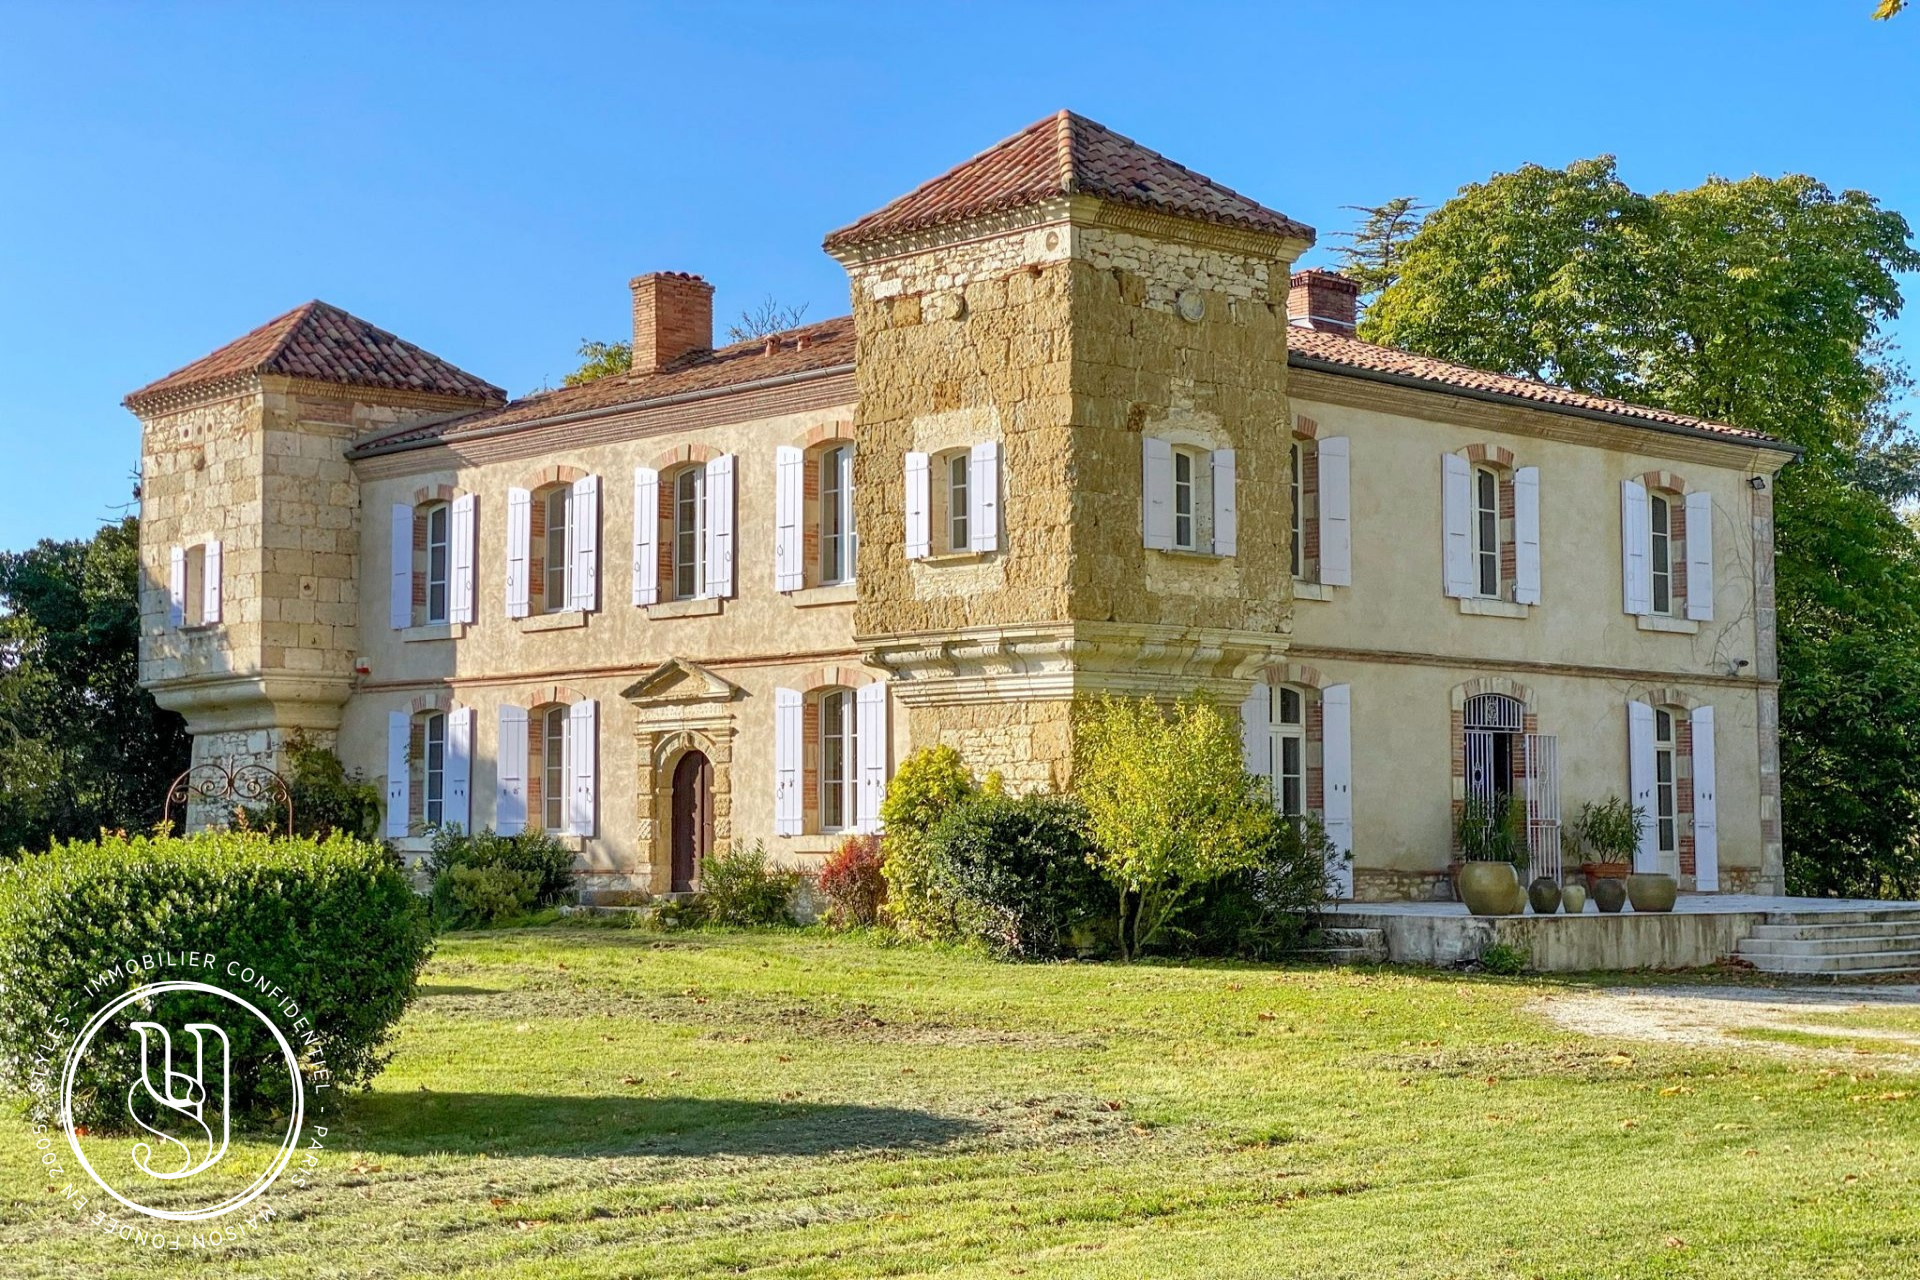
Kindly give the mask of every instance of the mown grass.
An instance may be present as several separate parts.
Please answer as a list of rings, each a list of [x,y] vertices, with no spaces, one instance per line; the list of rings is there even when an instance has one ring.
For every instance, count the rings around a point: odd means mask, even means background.
[[[1892,1276],[1920,1271],[1920,1105],[1905,1077],[1795,1062],[1737,1048],[1706,1053],[1559,1032],[1526,1006],[1565,985],[1538,979],[1223,965],[1001,965],[961,952],[810,934],[655,935],[621,930],[550,928],[446,938],[379,1086],[333,1115],[329,1148],[311,1188],[277,1195],[285,1219],[212,1257],[149,1255],[80,1232],[38,1173],[21,1123],[0,1119],[0,1257],[9,1276],[865,1277],[869,1276],[1286,1277]]]

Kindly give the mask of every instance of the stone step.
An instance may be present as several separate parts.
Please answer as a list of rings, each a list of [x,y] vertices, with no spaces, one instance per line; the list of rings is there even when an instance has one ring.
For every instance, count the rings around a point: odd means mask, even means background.
[[[1379,951],[1369,948],[1339,947],[1313,948],[1302,949],[1291,953],[1288,958],[1306,963],[1323,963],[1333,965],[1381,964],[1386,962],[1384,943]]]
[[[1893,921],[1826,924],[1789,924],[1765,923],[1755,926],[1750,935],[1753,939],[1790,940],[1836,940],[1892,937],[1920,939],[1920,920],[1902,920]]]
[[[1739,954],[1761,972],[1809,975],[1853,975],[1920,971],[1920,950],[1902,950],[1867,952],[1845,955],[1795,955],[1749,954],[1743,949]]]
[[[1840,956],[1906,950],[1920,950],[1920,936],[1875,934],[1855,937],[1782,938],[1751,936],[1738,944],[1741,955]]]
[[[1874,923],[1920,923],[1920,903],[1825,911],[1776,911],[1767,913],[1765,923],[1769,925],[1791,924],[1811,926]]]

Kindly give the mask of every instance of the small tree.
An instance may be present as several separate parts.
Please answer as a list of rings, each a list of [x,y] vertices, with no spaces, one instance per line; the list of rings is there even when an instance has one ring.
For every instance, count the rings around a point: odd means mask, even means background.
[[[1364,216],[1355,230],[1335,233],[1345,244],[1334,250],[1341,260],[1341,273],[1359,284],[1362,296],[1370,299],[1392,285],[1399,276],[1401,262],[1429,207],[1418,204],[1412,196],[1399,196],[1379,206],[1342,206]]]
[[[631,370],[632,356],[631,344],[624,342],[605,342],[583,339],[576,351],[583,361],[575,371],[565,376],[563,382],[566,387],[579,386],[611,375],[627,373]]]
[[[740,342],[775,334],[799,326],[808,308],[807,304],[785,305],[768,294],[754,309],[741,311],[737,322],[729,326],[727,335],[730,341]]]
[[[913,751],[900,765],[888,787],[880,812],[883,827],[882,868],[886,883],[885,911],[889,919],[904,933],[923,936],[948,936],[954,932],[953,903],[938,889],[931,864],[930,832],[949,811],[981,793],[982,786],[954,747],[941,745]]]
[[[1088,811],[1096,864],[1119,895],[1119,936],[1123,957],[1133,958],[1155,938],[1194,888],[1256,864],[1270,800],[1263,783],[1244,769],[1238,728],[1212,699],[1197,695],[1181,700],[1168,713],[1150,699],[1121,699],[1105,695],[1078,711],[1075,789]]]

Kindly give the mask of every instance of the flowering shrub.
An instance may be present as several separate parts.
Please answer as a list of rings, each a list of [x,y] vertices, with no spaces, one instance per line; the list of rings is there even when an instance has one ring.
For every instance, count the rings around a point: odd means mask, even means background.
[[[873,835],[858,835],[847,838],[823,866],[818,875],[817,888],[827,902],[829,924],[868,926],[876,923],[887,892],[887,882],[883,872],[880,839]]]

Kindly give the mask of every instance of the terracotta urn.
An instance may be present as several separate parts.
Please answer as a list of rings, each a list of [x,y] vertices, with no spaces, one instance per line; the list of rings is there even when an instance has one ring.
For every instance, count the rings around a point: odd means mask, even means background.
[[[1576,881],[1561,886],[1562,910],[1571,915],[1583,914],[1588,896],[1588,892],[1586,886]]]
[[[1672,912],[1677,899],[1677,881],[1675,877],[1662,873],[1633,873],[1626,878],[1626,890],[1635,912]]]
[[[1627,892],[1625,880],[1608,877],[1595,880],[1592,885],[1591,896],[1597,910],[1603,913],[1618,913],[1627,901]]]
[[[1500,861],[1482,862],[1464,862],[1460,868],[1457,881],[1460,896],[1470,913],[1476,915],[1514,915],[1524,908],[1525,896],[1519,884],[1517,872],[1512,864]]]
[[[1536,878],[1528,888],[1528,897],[1534,913],[1541,915],[1552,915],[1561,907],[1563,894],[1561,886],[1550,877],[1542,876]]]

